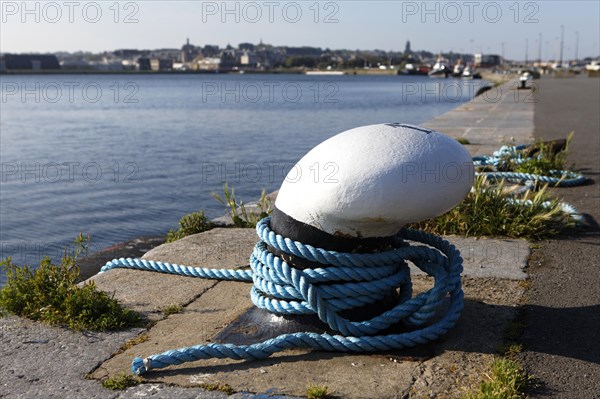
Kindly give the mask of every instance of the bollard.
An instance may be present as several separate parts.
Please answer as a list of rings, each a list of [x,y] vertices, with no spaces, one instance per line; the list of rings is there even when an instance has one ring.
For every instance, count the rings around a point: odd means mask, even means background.
[[[472,185],[474,173],[471,157],[467,150],[455,140],[436,131],[408,124],[388,123],[359,127],[336,135],[313,148],[290,171],[278,193],[271,219],[271,228],[275,233],[295,241],[331,251],[361,253],[371,253],[403,245],[397,234],[404,225],[434,217],[451,209],[467,195]],[[325,332],[334,333],[315,315],[274,315],[264,310],[252,308],[220,333],[214,340],[239,344],[250,344],[259,340],[297,331]],[[395,306],[402,294],[391,288],[383,299],[372,304],[339,313],[351,321],[367,320]],[[268,248],[271,252],[299,270],[316,266],[297,257]]]

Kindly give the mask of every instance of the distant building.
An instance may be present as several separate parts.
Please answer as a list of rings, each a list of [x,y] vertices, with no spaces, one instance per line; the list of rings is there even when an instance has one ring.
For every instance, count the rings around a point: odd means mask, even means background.
[[[151,69],[151,67],[150,58],[144,57],[140,57],[137,61],[137,69],[140,71],[150,71]]]
[[[140,50],[134,49],[121,49],[113,51],[113,55],[117,57],[124,58],[132,58],[138,56],[143,55],[144,52]]]
[[[204,58],[197,60],[196,64],[197,70],[204,71],[218,71],[221,65],[221,58],[211,57],[209,58]]]
[[[92,65],[87,61],[83,59],[70,58],[72,59],[62,60],[60,61],[61,69],[72,70],[81,70],[92,69]]]
[[[150,61],[151,70],[154,71],[168,71],[173,69],[173,60],[171,59],[166,59],[152,58]]]
[[[411,45],[409,40],[407,40],[405,47],[404,54],[408,55],[412,54]]]
[[[122,61],[121,59],[122,68],[125,70],[136,70],[138,65],[138,64],[137,60],[133,59],[123,59]]]
[[[190,45],[189,38],[186,40],[186,44],[182,46],[181,51],[180,62],[183,63],[191,62],[199,53],[199,51],[197,47],[193,45]]]
[[[251,51],[244,51],[240,57],[240,65],[250,67],[255,67],[257,64],[257,57],[255,53]]]
[[[501,56],[497,55],[484,55],[480,53],[476,53],[474,56],[474,65],[477,67],[488,68],[497,66],[501,65],[501,60],[502,62]]]
[[[219,64],[220,69],[232,69],[239,65],[241,53],[232,47],[228,45],[227,48],[222,51],[220,55],[220,66]]]
[[[307,47],[288,47],[285,49],[287,57],[302,57],[319,58],[322,52],[321,48]]]
[[[119,71],[124,69],[124,67],[121,61],[109,59],[102,59],[104,60],[90,62],[90,64],[95,70],[106,71]]]
[[[250,51],[254,51],[255,49],[255,45],[251,43],[241,43],[238,45],[238,49],[243,51],[245,50]]]
[[[4,61],[6,70],[55,70],[60,69],[60,63],[55,55],[18,54],[4,54]]]
[[[205,45],[201,50],[202,55],[205,57],[215,57],[219,55],[220,51],[220,50],[218,45]]]
[[[162,49],[156,49],[151,51],[149,55],[149,56],[152,60],[153,58],[160,59],[170,59],[174,61],[179,60],[180,60],[181,56],[181,49],[177,48],[178,49],[164,48]]]

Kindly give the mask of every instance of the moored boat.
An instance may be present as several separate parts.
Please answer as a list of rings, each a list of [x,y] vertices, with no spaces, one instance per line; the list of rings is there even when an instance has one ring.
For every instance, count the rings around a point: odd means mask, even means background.
[[[441,57],[438,57],[438,59],[429,73],[430,78],[431,77],[438,78],[447,78],[451,73],[447,60]]]

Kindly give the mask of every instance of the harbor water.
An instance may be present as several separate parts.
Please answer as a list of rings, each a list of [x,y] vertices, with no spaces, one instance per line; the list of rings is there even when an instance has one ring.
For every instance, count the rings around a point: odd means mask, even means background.
[[[16,264],[36,265],[46,255],[57,261],[79,232],[92,235],[91,252],[134,237],[161,235],[176,227],[181,215],[202,209],[211,217],[223,215],[225,208],[211,197],[211,192],[221,192],[224,182],[235,188],[236,196],[247,201],[258,198],[262,189],[269,191],[277,189],[291,168],[308,150],[332,135],[356,126],[387,122],[419,124],[438,116],[473,98],[478,88],[487,82],[455,79],[431,79],[419,76],[340,76],[268,75],[131,74],[127,75],[1,75],[0,149],[1,165],[0,188],[0,257],[11,257]],[[325,179],[336,171],[332,165],[315,165],[311,170],[297,172],[311,174],[316,179]]]

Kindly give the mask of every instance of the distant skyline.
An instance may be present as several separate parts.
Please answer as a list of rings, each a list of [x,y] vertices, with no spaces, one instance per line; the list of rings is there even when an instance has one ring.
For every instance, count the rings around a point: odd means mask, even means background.
[[[373,49],[403,51],[406,41],[410,39],[412,50],[498,54],[514,60],[524,60],[527,54],[529,61],[538,59],[541,39],[541,59],[558,59],[560,55],[561,24],[564,28],[563,60],[600,55],[600,1],[499,1],[495,2],[465,1],[448,2],[394,1],[197,1],[143,1],[0,1],[0,52],[28,52],[87,51],[97,52],[128,48],[148,49],[181,47],[187,38],[195,45],[215,44],[224,47],[228,44],[235,46],[242,42],[257,43],[261,40],[272,45],[309,46],[336,49]]]

